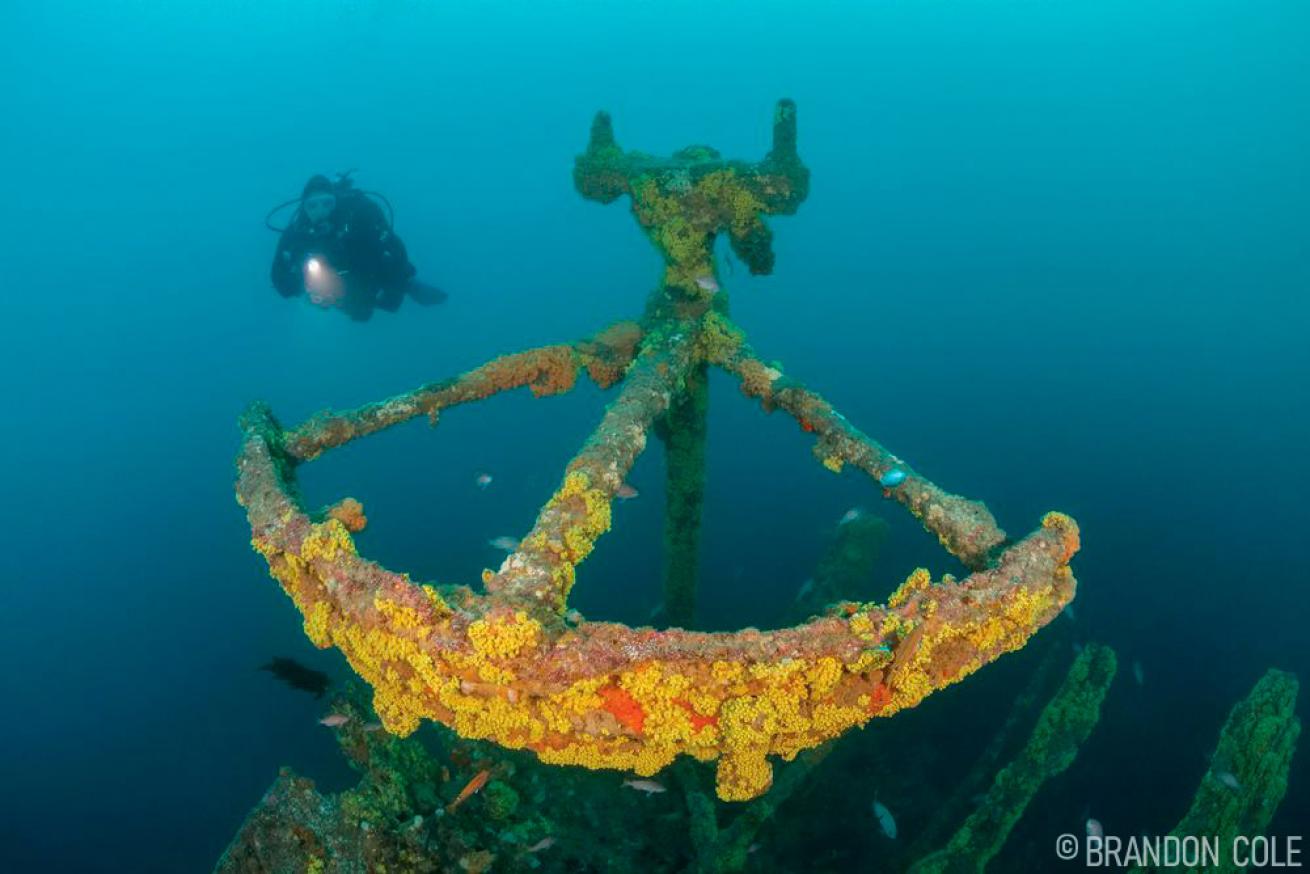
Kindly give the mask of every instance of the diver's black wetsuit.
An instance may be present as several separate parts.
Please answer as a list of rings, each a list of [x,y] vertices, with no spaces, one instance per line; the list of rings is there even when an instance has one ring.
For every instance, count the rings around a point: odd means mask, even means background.
[[[338,306],[352,318],[363,321],[370,317],[375,306],[392,312],[398,308],[416,273],[401,239],[394,233],[378,205],[344,179],[334,186],[336,205],[328,219],[314,227],[300,209],[281,235],[271,269],[272,283],[283,297],[294,297],[304,292],[304,265],[309,256],[320,258],[339,274],[344,284],[344,294]]]

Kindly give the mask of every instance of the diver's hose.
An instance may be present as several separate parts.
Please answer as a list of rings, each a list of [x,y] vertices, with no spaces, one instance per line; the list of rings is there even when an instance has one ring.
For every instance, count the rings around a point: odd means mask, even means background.
[[[296,197],[279,204],[269,210],[265,217],[264,222],[267,228],[278,233],[282,233],[286,231],[288,226],[280,228],[272,224],[271,220],[275,214],[288,206],[300,203],[301,197]]]
[[[280,234],[285,232],[289,226],[278,227],[272,223],[273,217],[279,212],[289,206],[300,203],[301,197],[294,197],[279,204],[269,210],[264,219],[265,226],[270,230]],[[354,189],[363,195],[377,199],[386,209],[387,230],[394,233],[394,209],[386,197],[378,192],[359,189]]]

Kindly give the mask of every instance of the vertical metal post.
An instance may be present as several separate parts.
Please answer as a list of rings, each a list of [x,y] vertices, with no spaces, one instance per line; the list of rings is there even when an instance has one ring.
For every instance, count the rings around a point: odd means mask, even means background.
[[[674,399],[669,410],[657,425],[656,431],[666,447],[666,489],[667,499],[665,529],[665,618],[670,626],[689,628],[694,625],[698,566],[698,551],[704,494],[708,393],[707,365],[701,363],[687,372],[685,391]]]

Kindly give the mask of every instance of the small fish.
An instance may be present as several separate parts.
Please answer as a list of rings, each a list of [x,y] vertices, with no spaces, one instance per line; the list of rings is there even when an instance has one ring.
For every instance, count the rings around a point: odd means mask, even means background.
[[[489,540],[488,545],[507,552],[513,552],[519,548],[519,540],[510,536],[502,535]]]
[[[1075,610],[1072,603],[1068,603],[1062,610],[1060,614],[1069,620],[1076,622],[1077,619]]]
[[[893,488],[901,484],[906,478],[906,474],[904,470],[899,468],[891,468],[880,477],[879,484],[885,488]]]
[[[890,839],[896,839],[898,832],[897,826],[893,815],[887,807],[875,798],[872,805],[873,812],[879,823],[884,835]]]
[[[564,618],[569,623],[574,625],[581,624],[584,620],[583,614],[581,614],[577,609],[569,609],[565,614]]]
[[[1243,787],[1239,780],[1229,771],[1224,770],[1215,772],[1216,779],[1224,786],[1235,791],[1241,791]]]
[[[1138,686],[1144,686],[1144,671],[1140,661],[1134,660],[1132,664],[1132,674],[1135,681]]]
[[[447,812],[452,812],[470,797],[482,789],[488,781],[490,776],[490,770],[483,769],[470,779],[457,796],[446,808]]]
[[[664,785],[656,781],[648,779],[629,779],[623,781],[622,786],[650,794],[654,794],[663,793],[667,791]]]
[[[839,520],[839,525],[845,525],[863,516],[863,510],[857,507],[849,509]]]
[[[362,727],[362,731],[370,733],[381,730],[382,726],[380,722],[367,722]]]
[[[618,499],[624,501],[638,497],[639,493],[637,489],[625,482],[618,487],[615,494]]]
[[[319,720],[319,724],[332,728],[339,727],[351,721],[351,716],[347,714],[333,713]]]
[[[805,598],[813,589],[814,585],[814,581],[813,578],[807,578],[801,585],[798,590],[794,600],[798,602]]]
[[[328,674],[307,667],[291,658],[283,657],[275,657],[272,661],[262,666],[262,670],[268,671],[281,681],[293,688],[313,693],[316,698],[321,698],[331,683]]]
[[[549,849],[556,843],[557,839],[551,835],[543,838],[526,849],[526,853],[537,853]]]
[[[475,478],[475,483],[479,489],[485,490],[493,481],[492,475],[485,473],[479,473]]]
[[[702,275],[695,278],[695,283],[701,290],[711,294],[717,293],[721,288],[716,280],[711,275]]]
[[[748,846],[746,851],[747,855],[755,854],[760,848],[760,843],[753,843]]]
[[[1100,839],[1104,839],[1104,830],[1102,825],[1098,820],[1089,817],[1086,821],[1085,826],[1085,832],[1088,837],[1094,837]]]

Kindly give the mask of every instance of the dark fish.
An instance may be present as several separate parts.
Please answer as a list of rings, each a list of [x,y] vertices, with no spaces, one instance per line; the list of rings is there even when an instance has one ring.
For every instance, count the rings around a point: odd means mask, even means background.
[[[330,685],[330,679],[327,674],[307,667],[290,658],[282,657],[274,657],[272,661],[262,666],[262,670],[268,671],[292,688],[313,693],[316,698],[321,698]]]

